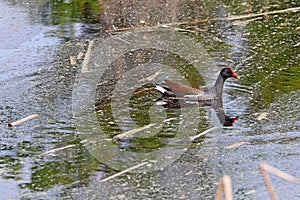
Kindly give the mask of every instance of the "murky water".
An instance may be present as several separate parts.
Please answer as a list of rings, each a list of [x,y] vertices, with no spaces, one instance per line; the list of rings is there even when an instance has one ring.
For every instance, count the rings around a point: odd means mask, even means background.
[[[260,15],[233,20],[227,19],[223,16],[275,11],[300,6],[296,1],[274,4],[260,2],[255,4],[247,3],[181,2],[167,0],[167,5],[151,3],[147,8],[144,1],[134,5],[128,2],[76,1],[0,1],[1,12],[0,17],[0,93],[0,145],[1,193],[3,199],[88,199],[181,199],[212,199],[222,176],[227,174],[232,178],[234,199],[267,199],[269,196],[258,167],[260,163],[266,163],[300,179],[299,145],[300,121],[299,9],[267,15]],[[196,106],[179,109],[167,109],[154,103],[161,95],[150,88],[167,78],[195,86],[206,83],[208,87],[212,85],[220,69],[231,65],[242,80],[229,79],[225,84],[223,102],[208,106]],[[300,186],[282,179],[274,175],[270,176],[279,199],[298,199]],[[40,116],[12,128],[6,124],[35,113]],[[103,182],[99,181],[120,171],[144,163],[144,165],[130,172]],[[86,53],[93,44],[91,57],[88,64],[81,58],[76,59],[80,52]],[[135,129],[134,135],[116,140],[116,135]],[[233,126],[223,126],[226,114],[226,120],[240,116]],[[119,28],[127,28],[142,25],[145,29],[116,31]],[[211,130],[193,142],[190,138],[206,130]],[[245,142],[240,147],[224,148],[239,142]],[[170,28],[154,27],[158,24],[168,23]],[[69,62],[72,56],[77,60],[75,66]],[[199,20],[195,23],[184,22],[207,18],[213,20]],[[105,66],[103,72],[96,67]]]

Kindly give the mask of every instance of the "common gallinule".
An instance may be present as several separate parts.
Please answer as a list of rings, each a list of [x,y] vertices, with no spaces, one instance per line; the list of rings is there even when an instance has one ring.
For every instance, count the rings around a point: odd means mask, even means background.
[[[223,89],[224,82],[225,82],[227,78],[233,77],[237,79],[239,79],[238,75],[234,72],[232,68],[223,68],[220,72],[218,77],[214,85],[210,89],[206,90],[201,89],[175,83],[169,80],[165,80],[167,87],[158,86],[157,85],[155,89],[161,93],[162,93],[164,97],[168,97],[182,99],[200,101],[198,102],[205,101],[209,101],[215,99],[221,98]]]

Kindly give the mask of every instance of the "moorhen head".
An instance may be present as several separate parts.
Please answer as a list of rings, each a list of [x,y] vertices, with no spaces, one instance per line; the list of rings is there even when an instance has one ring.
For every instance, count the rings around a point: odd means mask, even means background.
[[[239,79],[238,75],[234,72],[232,68],[224,68],[220,71],[220,75],[226,80],[228,78],[232,77],[238,79]]]

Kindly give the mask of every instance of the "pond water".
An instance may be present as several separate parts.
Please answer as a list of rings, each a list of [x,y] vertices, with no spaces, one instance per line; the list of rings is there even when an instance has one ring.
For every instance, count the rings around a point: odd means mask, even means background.
[[[266,163],[300,179],[300,102],[299,2],[293,0],[282,3],[257,2],[173,1],[162,3],[140,1],[134,4],[127,1],[1,1],[0,26],[0,169],[1,198],[6,199],[201,199],[213,199],[222,175],[229,175],[232,180],[234,199],[268,199],[269,195],[259,169],[259,164]],[[203,85],[211,87],[220,72],[220,68],[231,66],[241,79],[228,79],[225,84],[222,102],[216,102],[211,106],[198,105],[180,108],[167,108],[154,104],[162,96],[151,88],[167,79],[195,86]],[[271,180],[279,199],[299,199],[300,186],[270,174]],[[13,127],[7,127],[9,123],[36,113],[40,116]],[[133,166],[137,168],[107,181],[104,179]],[[193,140],[191,138],[205,131],[203,135]],[[254,13],[270,13],[263,15],[250,15]],[[234,148],[230,144],[243,144]],[[127,137],[122,137],[121,133],[126,133]]]

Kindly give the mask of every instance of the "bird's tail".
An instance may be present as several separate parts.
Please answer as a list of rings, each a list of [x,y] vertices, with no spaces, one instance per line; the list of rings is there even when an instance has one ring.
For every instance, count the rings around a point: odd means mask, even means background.
[[[167,90],[161,86],[158,86],[158,84],[155,88],[156,90],[163,94],[166,94]]]

